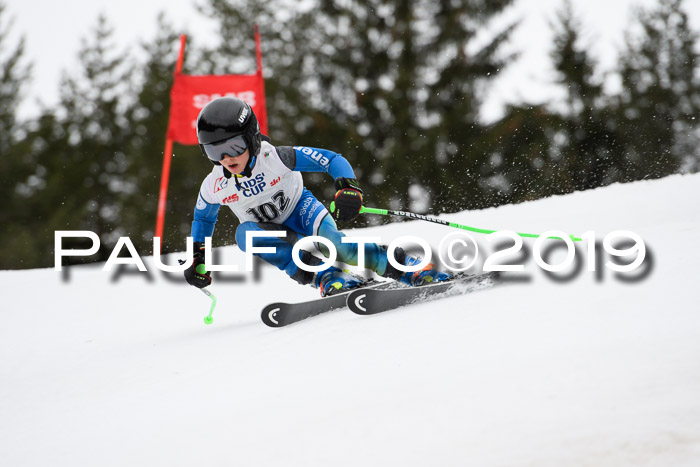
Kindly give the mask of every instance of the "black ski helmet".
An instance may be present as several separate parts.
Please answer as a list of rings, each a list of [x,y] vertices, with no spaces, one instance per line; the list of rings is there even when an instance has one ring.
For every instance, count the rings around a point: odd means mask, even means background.
[[[206,157],[205,144],[217,143],[225,141],[239,135],[243,136],[250,155],[250,159],[243,173],[244,176],[250,176],[254,164],[261,146],[261,133],[258,121],[251,107],[241,99],[230,97],[221,97],[211,101],[203,107],[197,119],[197,137],[202,152]],[[220,162],[212,161],[216,165],[220,165]]]

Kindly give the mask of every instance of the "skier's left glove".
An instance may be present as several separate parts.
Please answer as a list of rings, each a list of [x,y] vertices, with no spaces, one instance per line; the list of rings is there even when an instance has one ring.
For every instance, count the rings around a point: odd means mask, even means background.
[[[335,180],[335,188],[337,191],[335,195],[334,200],[331,204],[331,214],[335,220],[346,221],[352,221],[358,216],[363,205],[363,193],[356,179],[340,177]]]
[[[191,285],[201,289],[210,285],[212,281],[211,273],[205,269],[205,245],[199,242],[194,242],[194,250],[193,263],[189,268],[184,271],[184,275],[187,282]]]

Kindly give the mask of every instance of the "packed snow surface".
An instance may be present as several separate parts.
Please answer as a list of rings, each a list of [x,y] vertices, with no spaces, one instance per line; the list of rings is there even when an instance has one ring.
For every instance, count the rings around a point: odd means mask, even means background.
[[[610,258],[598,244],[600,260],[595,273],[588,270],[586,245],[576,247],[579,269],[549,277],[533,262],[533,239],[525,240],[525,249],[500,262],[524,262],[526,271],[491,289],[365,317],[341,309],[280,329],[267,328],[260,320],[260,309],[269,302],[314,299],[318,291],[295,284],[278,270],[264,266],[255,273],[219,273],[211,289],[219,299],[212,326],[202,323],[211,303],[205,295],[182,282],[180,274],[165,274],[155,269],[152,257],[144,258],[149,274],[128,267],[122,275],[102,271],[103,264],[52,270],[0,271],[0,466],[360,466],[700,466],[700,311],[699,302],[700,175],[687,175],[621,185],[487,210],[444,215],[444,219],[476,227],[538,233],[553,229],[577,235],[593,230],[600,243],[611,231],[630,230],[643,238],[648,256],[637,272],[617,274],[604,265]],[[385,243],[408,234],[426,239],[433,245],[455,229],[414,220],[347,232],[352,235],[380,236]],[[243,254],[234,246],[222,249],[220,263],[244,265]],[[558,247],[547,259],[553,264],[563,259],[566,249]],[[486,254],[490,244],[484,235],[472,234]],[[182,254],[164,258],[170,265]]]

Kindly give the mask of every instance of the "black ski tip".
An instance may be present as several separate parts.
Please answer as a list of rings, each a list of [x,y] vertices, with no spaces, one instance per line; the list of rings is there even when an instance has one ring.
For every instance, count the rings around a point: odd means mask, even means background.
[[[261,318],[264,323],[268,326],[273,327],[281,327],[285,325],[285,323],[281,321],[280,317],[278,314],[283,304],[279,303],[273,303],[264,307],[261,313]]]
[[[347,304],[351,311],[360,315],[372,315],[418,302],[427,301],[428,297],[437,297],[441,294],[450,293],[450,290],[463,284],[473,284],[477,286],[496,283],[499,277],[494,271],[480,274],[457,274],[449,279],[412,287],[403,287],[392,290],[385,289],[361,289],[351,292],[347,299]],[[469,288],[465,293],[471,292]]]
[[[347,300],[347,304],[351,311],[357,314],[362,315],[367,315],[374,314],[372,311],[365,308],[364,303],[366,298],[377,291],[370,289],[358,289],[351,292],[348,296]]]

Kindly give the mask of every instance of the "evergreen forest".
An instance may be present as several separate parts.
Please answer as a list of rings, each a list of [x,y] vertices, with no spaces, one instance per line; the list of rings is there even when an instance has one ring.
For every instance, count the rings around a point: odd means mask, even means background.
[[[344,155],[354,167],[368,206],[435,214],[480,209],[628,182],[700,170],[700,70],[698,33],[690,27],[683,0],[660,0],[650,8],[637,10],[614,70],[601,70],[573,3],[567,1],[553,16],[549,56],[557,77],[550,85],[563,91],[563,101],[510,103],[499,121],[485,123],[479,116],[484,97],[493,80],[518,58],[518,46],[510,41],[517,22],[495,29],[490,26],[514,0],[368,0],[363,2],[310,0],[302,4],[280,0],[207,0],[201,12],[217,21],[221,43],[212,49],[199,42],[196,30],[189,33],[183,72],[192,75],[251,73],[255,71],[254,24],[261,33],[270,139],[277,145],[303,145],[330,149]],[[106,260],[120,236],[129,236],[141,255],[151,254],[172,82],[180,35],[161,13],[156,36],[132,50],[117,43],[108,17],[98,17],[79,53],[80,67],[60,71],[59,103],[26,120],[17,115],[32,77],[32,63],[26,55],[24,40],[11,41],[8,34],[13,21],[0,0],[0,227],[0,269],[53,267],[55,230],[90,230],[101,236],[101,253],[75,262]],[[197,146],[174,145],[163,247],[163,252],[184,251],[199,186],[212,167]],[[305,185],[326,205],[333,199],[333,182],[324,174],[304,174]],[[222,209],[213,245],[233,245],[237,219]],[[352,226],[397,220],[360,218]],[[613,93],[604,84],[610,79],[619,84]]]

